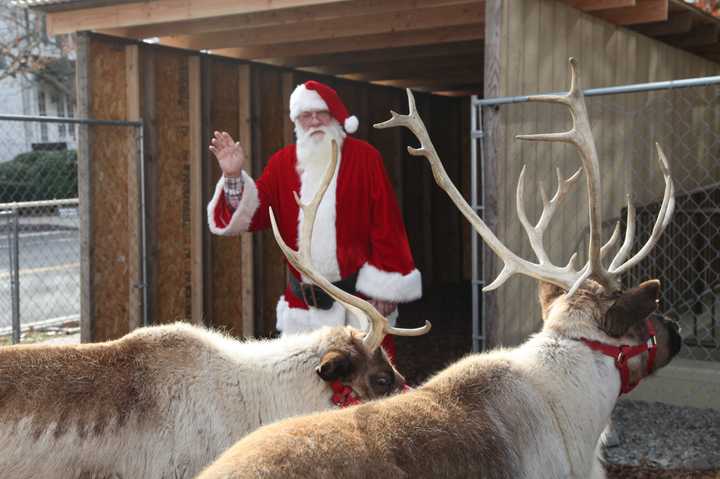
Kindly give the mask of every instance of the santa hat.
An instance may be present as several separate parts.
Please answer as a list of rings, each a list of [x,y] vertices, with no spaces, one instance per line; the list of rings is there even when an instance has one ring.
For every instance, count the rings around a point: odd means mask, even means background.
[[[294,122],[300,114],[305,111],[318,110],[328,110],[334,119],[339,122],[347,133],[351,134],[357,131],[359,122],[356,116],[350,116],[347,109],[335,90],[325,84],[311,80],[297,86],[290,96],[290,119]]]

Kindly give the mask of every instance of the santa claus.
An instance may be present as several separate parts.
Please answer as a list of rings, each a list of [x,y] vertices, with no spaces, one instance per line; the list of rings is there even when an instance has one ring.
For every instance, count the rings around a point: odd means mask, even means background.
[[[225,132],[215,132],[210,148],[223,172],[207,209],[210,232],[221,235],[234,235],[247,231],[261,230],[270,227],[268,207],[272,205],[282,237],[291,248],[297,249],[298,234],[303,218],[292,192],[297,192],[305,204],[314,196],[330,157],[331,141],[335,140],[340,148],[337,170],[318,209],[311,245],[312,262],[318,271],[342,289],[368,298],[380,312],[394,322],[397,304],[421,297],[421,276],[414,264],[401,214],[379,152],[366,142],[347,136],[357,131],[358,119],[350,115],[334,89],[319,82],[309,81],[296,87],[290,98],[290,119],[294,122],[297,143],[283,148],[272,156],[259,179],[255,181],[241,169],[246,160],[242,147]],[[277,329],[285,334],[310,330],[323,326],[349,324],[361,328],[365,327],[322,291],[309,283],[290,265],[289,284],[277,305]]]

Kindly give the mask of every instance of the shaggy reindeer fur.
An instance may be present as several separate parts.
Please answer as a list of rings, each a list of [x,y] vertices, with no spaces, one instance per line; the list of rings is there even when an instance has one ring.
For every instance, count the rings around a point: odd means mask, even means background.
[[[599,440],[620,391],[620,379],[612,358],[593,351],[578,339],[586,338],[616,345],[642,343],[646,338],[645,319],[655,310],[660,284],[654,280],[622,294],[608,295],[592,281],[568,300],[557,287],[543,286],[541,293],[544,322],[543,330],[518,347],[469,356],[445,369],[414,392],[346,409],[290,419],[261,428],[237,443],[200,475],[198,479],[281,478],[469,478],[601,478],[605,476],[599,457]],[[680,338],[674,325],[659,316],[652,319],[657,329],[658,349],[655,368],[665,366],[680,348]],[[636,378],[643,375],[647,353],[629,363]]]
[[[141,329],[113,342],[72,346],[27,345],[0,348],[0,476],[11,478],[72,478],[155,479],[192,477],[234,442],[257,427],[286,417],[332,408],[330,387],[323,381],[338,378],[350,385],[361,398],[369,399],[402,389],[405,380],[393,369],[381,348],[369,354],[362,344],[363,334],[348,327],[326,328],[308,334],[287,336],[277,340],[240,342],[213,332],[180,323]]]

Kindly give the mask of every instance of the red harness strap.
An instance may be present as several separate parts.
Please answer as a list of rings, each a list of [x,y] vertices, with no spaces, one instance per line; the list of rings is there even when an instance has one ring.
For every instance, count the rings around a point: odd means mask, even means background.
[[[333,392],[331,399],[333,404],[341,408],[347,407],[362,403],[361,399],[356,394],[353,389],[348,386],[341,383],[339,379],[338,379],[330,383]],[[403,393],[412,390],[406,383],[403,388]]]
[[[362,403],[351,387],[341,384],[340,380],[335,380],[330,384],[333,391],[331,399],[332,403],[341,408],[347,407]]]
[[[620,345],[622,346],[614,346],[596,341],[592,341],[584,338],[580,339],[591,349],[600,352],[615,359],[615,364],[621,376],[621,389],[620,394],[625,394],[631,391],[639,384],[640,380],[634,383],[630,383],[630,373],[628,365],[628,360],[647,351],[648,353],[647,369],[646,376],[653,372],[654,365],[657,347],[656,344],[656,331],[651,319],[647,319],[647,329],[650,337],[645,343],[634,346]]]

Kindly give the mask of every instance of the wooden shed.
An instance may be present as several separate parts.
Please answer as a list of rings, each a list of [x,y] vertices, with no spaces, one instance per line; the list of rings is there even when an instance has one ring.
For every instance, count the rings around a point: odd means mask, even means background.
[[[403,130],[374,130],[370,125],[388,118],[389,110],[406,111],[405,86],[417,91],[419,110],[451,176],[467,197],[470,188],[471,94],[487,98],[561,90],[568,85],[567,58],[574,55],[580,62],[586,88],[717,74],[720,57],[719,20],[679,0],[316,0],[250,1],[220,0],[31,0],[21,2],[46,11],[49,34],[80,32],[78,58],[80,114],[91,118],[144,120],[144,162],[139,163],[130,139],[118,147],[118,131],[90,128],[82,157],[84,221],[91,229],[84,246],[83,340],[115,339],[141,322],[140,271],[137,243],[141,226],[133,214],[144,199],[147,203],[149,316],[153,324],[181,319],[227,328],[237,335],[267,335],[273,331],[275,302],[286,281],[281,255],[270,233],[230,240],[209,235],[203,210],[220,172],[206,149],[212,130],[227,129],[251,150],[250,174],[258,176],[271,153],[294,138],[288,115],[288,96],[295,84],[314,77],[335,86],[362,124],[357,136],[373,143],[383,155],[404,215],[414,256],[423,276],[426,299],[400,310],[410,325],[428,317],[435,322],[434,338],[414,339],[426,350],[437,351],[435,366],[470,349],[470,230],[444,194],[434,184],[428,165],[404,152],[415,140]],[[551,174],[551,161],[542,159],[557,154],[564,171],[576,164],[571,153],[548,146],[522,146],[511,140],[516,133],[546,130],[547,111],[534,106],[529,115],[496,108],[483,118],[486,135],[492,138],[484,158],[485,218],[512,249],[529,255],[514,213],[514,187],[522,162],[545,166],[530,167],[528,184]],[[497,292],[485,296],[487,345],[517,344],[538,327],[534,285],[523,279],[513,279]],[[552,256],[562,256],[574,247],[585,226],[580,218],[567,213],[553,230]],[[602,148],[620,148],[624,138],[621,127],[603,129]],[[620,196],[610,194],[606,211],[622,209]],[[145,200],[134,186],[141,174],[145,179]],[[562,127],[561,113],[548,124]],[[106,218],[125,218],[122,227]]]

